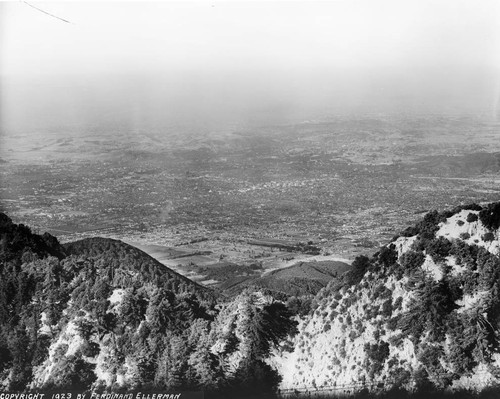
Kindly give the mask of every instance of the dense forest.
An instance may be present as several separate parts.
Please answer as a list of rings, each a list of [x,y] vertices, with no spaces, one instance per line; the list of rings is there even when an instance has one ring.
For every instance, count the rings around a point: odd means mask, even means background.
[[[0,339],[0,380],[6,389],[16,391],[28,388],[116,389],[197,389],[227,391],[242,389],[253,391],[274,391],[280,378],[263,360],[272,346],[294,331],[295,322],[291,320],[292,314],[284,303],[260,293],[245,292],[230,302],[170,270],[136,248],[115,240],[98,238],[84,240],[62,246],[50,235],[37,236],[28,227],[14,224],[6,215],[1,214]]]

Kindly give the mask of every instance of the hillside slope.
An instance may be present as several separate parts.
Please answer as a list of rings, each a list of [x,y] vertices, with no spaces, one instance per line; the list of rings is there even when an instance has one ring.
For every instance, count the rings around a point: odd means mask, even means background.
[[[353,262],[353,270],[346,275],[342,282],[332,282],[317,295],[311,312],[299,322],[298,333],[290,342],[286,350],[276,351],[269,362],[282,376],[281,389],[314,390],[345,386],[372,389],[404,389],[413,390],[431,386],[437,389],[481,389],[500,383],[500,266],[499,249],[500,203],[482,207],[474,205],[443,213],[431,212],[419,223],[405,232],[371,258],[359,257]]]
[[[280,293],[293,296],[312,295],[317,294],[320,289],[325,287],[332,280],[338,278],[345,272],[350,269],[350,265],[344,262],[334,261],[314,261],[312,262],[301,262],[292,266],[272,271],[264,276],[256,278],[245,278],[240,281],[229,281],[220,287],[225,293],[232,294],[239,293],[248,288],[259,289],[265,289]]]
[[[177,293],[190,293],[194,294],[201,299],[214,299],[214,293],[210,290],[198,284],[167,267],[141,250],[124,242],[107,238],[95,237],[64,244],[63,247],[67,255],[78,258],[99,259],[99,263],[108,270],[111,278],[119,278],[115,274],[125,274],[125,270],[130,275],[134,275],[141,281],[153,281],[157,284],[161,283],[164,284],[164,288],[172,289]]]
[[[264,361],[271,348],[292,331],[296,323],[290,319],[292,315],[285,305],[259,293],[243,293],[227,303],[209,290],[172,271],[141,251],[119,241],[99,238],[83,240],[61,246],[54,237],[34,235],[28,227],[14,224],[6,215],[0,214],[0,311],[0,389],[15,391],[30,389],[70,390],[138,389],[144,391],[172,389],[241,390],[252,392],[273,391],[280,378]]]

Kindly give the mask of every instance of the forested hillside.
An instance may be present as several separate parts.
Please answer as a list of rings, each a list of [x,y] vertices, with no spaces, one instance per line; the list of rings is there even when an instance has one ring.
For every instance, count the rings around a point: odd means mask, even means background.
[[[5,390],[23,390],[27,388],[56,389],[176,389],[232,390],[244,387],[259,391],[273,391],[279,381],[278,375],[263,361],[272,346],[294,329],[295,323],[285,305],[259,293],[243,293],[228,305],[208,290],[177,274],[137,249],[118,241],[99,238],[83,240],[61,246],[54,237],[34,235],[27,227],[13,224],[3,213],[1,219],[0,338],[0,384]]]
[[[350,269],[350,265],[346,263],[338,261],[314,261],[312,262],[301,262],[295,265],[275,270],[261,277],[247,277],[243,278],[239,281],[231,280],[227,282],[220,287],[224,292],[229,295],[242,292],[244,289],[265,290],[270,290],[278,294],[298,297],[316,295],[319,290],[327,285],[331,280],[339,278],[345,272]]]
[[[293,340],[294,350],[277,352],[270,363],[278,367],[283,378],[281,389],[326,389],[338,385],[355,385],[359,387],[405,390],[433,389],[442,390],[470,389],[479,390],[500,384],[500,272],[499,245],[500,203],[483,207],[476,205],[461,207],[448,212],[431,212],[417,225],[406,230],[370,258],[361,256],[353,262],[353,268],[341,282],[332,282],[316,296],[310,313],[299,322],[299,333]]]
[[[100,270],[106,270],[109,278],[114,286],[128,286],[133,284],[140,285],[151,282],[175,293],[184,294],[191,293],[201,300],[215,299],[214,292],[196,283],[166,267],[142,251],[121,241],[104,238],[90,238],[70,243],[64,244],[64,248],[67,254],[75,258],[93,259],[97,261],[96,267]]]

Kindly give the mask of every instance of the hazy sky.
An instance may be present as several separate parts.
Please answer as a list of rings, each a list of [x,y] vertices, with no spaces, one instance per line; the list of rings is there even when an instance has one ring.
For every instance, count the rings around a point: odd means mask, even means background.
[[[500,86],[500,2],[495,0],[340,1],[325,2],[243,1],[219,2],[30,2],[35,6],[71,22],[66,23],[36,10],[22,2],[0,3],[0,77],[2,85],[2,112],[4,120],[14,120],[30,109],[36,122],[39,113],[49,114],[72,98],[82,109],[107,96],[112,103],[134,84],[142,103],[190,103],[193,96],[205,98],[199,108],[211,102],[211,96],[236,99],[270,97],[286,107],[292,101],[299,108],[306,103],[323,101],[336,91],[352,99],[393,83],[389,95],[405,96],[437,84],[431,95],[444,94],[459,97],[467,96],[468,91],[484,93],[486,101],[497,102]],[[54,86],[53,96],[66,99],[41,107],[38,103]],[[159,88],[174,93],[167,100]],[[90,90],[93,103],[82,99]],[[69,75],[79,76],[77,84]],[[88,113],[79,118],[89,118]]]
[[[21,73],[25,74],[75,72],[144,71],[184,68],[275,68],[379,66],[413,67],[421,66],[500,66],[500,9],[498,1],[422,0],[362,1],[351,0],[323,2],[196,2],[190,3],[162,2],[58,2],[32,2],[36,6],[72,22],[68,24],[37,11],[21,2],[2,3],[2,74]]]

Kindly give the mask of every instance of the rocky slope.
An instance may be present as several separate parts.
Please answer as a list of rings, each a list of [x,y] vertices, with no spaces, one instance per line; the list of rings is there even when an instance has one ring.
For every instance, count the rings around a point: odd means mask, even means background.
[[[440,389],[468,388],[478,390],[500,383],[500,354],[499,339],[500,317],[500,266],[499,251],[500,203],[483,207],[475,205],[443,213],[431,212],[417,226],[410,228],[371,258],[356,258],[352,270],[341,283],[332,283],[317,294],[312,312],[299,321],[298,333],[289,344],[294,350],[277,350],[269,361],[282,375],[281,389],[313,390],[345,386],[367,387],[387,390],[404,388],[410,390],[431,386]]]

